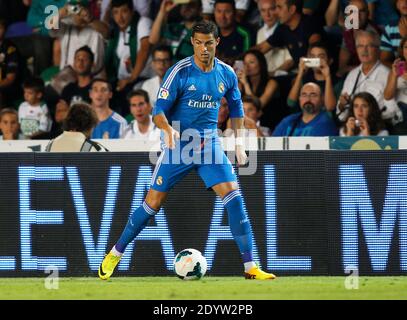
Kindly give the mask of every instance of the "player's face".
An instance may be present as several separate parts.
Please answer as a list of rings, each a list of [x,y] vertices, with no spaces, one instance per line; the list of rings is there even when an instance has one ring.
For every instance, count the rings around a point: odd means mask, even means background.
[[[101,107],[108,106],[109,102],[109,101],[112,97],[112,93],[109,88],[107,84],[103,82],[95,82],[92,87],[90,91],[90,97],[92,101],[92,105],[96,107]]]
[[[91,62],[91,60],[88,53],[84,51],[80,51],[76,53],[74,60],[74,70],[80,75],[85,75],[90,73],[92,67]]]
[[[197,59],[203,64],[207,64],[211,62],[215,56],[217,46],[219,42],[219,38],[215,39],[214,35],[211,33],[209,34],[195,33],[191,40],[194,50],[194,54]]]
[[[156,51],[154,54],[153,58],[152,63],[153,68],[157,75],[162,78],[170,67],[172,62],[170,56],[170,54],[166,51]]]
[[[151,110],[151,105],[145,101],[144,97],[142,96],[133,96],[130,100],[130,111],[136,120],[137,122],[141,122],[145,121],[149,117]]]
[[[254,76],[260,74],[260,67],[259,62],[256,56],[252,54],[247,54],[244,59],[244,65],[245,71],[247,76]]]
[[[126,5],[121,5],[123,6],[113,8],[112,13],[113,19],[118,26],[122,31],[126,30],[128,26],[129,26],[133,16],[133,13],[131,9]]]
[[[353,111],[356,119],[367,119],[369,115],[369,104],[364,99],[360,98],[356,98],[354,101],[353,106]]]
[[[4,136],[11,136],[16,137],[18,133],[19,127],[18,119],[17,115],[11,113],[7,113],[2,116],[0,123],[0,128]]]

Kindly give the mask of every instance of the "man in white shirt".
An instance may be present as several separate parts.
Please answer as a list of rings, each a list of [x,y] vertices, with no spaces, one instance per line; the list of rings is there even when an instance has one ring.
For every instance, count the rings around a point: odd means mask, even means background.
[[[123,133],[121,138],[126,139],[135,139],[153,141],[158,141],[160,138],[160,131],[155,125],[152,120],[151,111],[152,111],[152,107],[150,103],[149,97],[147,92],[141,89],[134,90],[129,96],[130,111],[134,118],[135,118]]]
[[[166,45],[159,45],[153,48],[152,55],[152,67],[156,74],[157,75],[147,80],[142,83],[141,88],[147,92],[152,106],[154,106],[156,101],[157,95],[165,74],[172,64],[173,59],[172,52],[171,48]]]
[[[367,92],[373,95],[377,101],[382,112],[382,119],[391,121],[401,115],[400,109],[395,105],[384,105],[384,90],[390,70],[379,61],[380,51],[380,37],[376,33],[369,31],[361,31],[357,33],[355,41],[358,55],[361,65],[351,71],[346,78],[344,84],[337,106],[337,115],[342,122],[346,120],[348,115],[348,107],[353,95],[360,92]]]
[[[258,0],[257,4],[261,16],[264,23],[264,26],[259,29],[257,33],[256,44],[261,43],[271,36],[274,32],[279,24],[278,20],[278,16],[276,8],[276,0]],[[266,53],[265,56],[268,66],[268,72],[274,74],[277,70],[282,71],[288,71],[293,67],[294,63],[290,54],[287,48],[274,48]]]

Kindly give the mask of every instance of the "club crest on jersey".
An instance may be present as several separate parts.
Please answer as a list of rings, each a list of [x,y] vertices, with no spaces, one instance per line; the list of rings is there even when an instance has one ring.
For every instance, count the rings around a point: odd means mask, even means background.
[[[218,89],[220,93],[223,93],[225,90],[225,86],[221,81],[218,86]]]
[[[163,180],[162,176],[159,176],[156,181],[157,185],[161,186],[163,182]]]
[[[165,100],[167,99],[169,95],[169,91],[168,90],[164,88],[160,88],[160,90],[158,96],[159,99],[163,99]]]

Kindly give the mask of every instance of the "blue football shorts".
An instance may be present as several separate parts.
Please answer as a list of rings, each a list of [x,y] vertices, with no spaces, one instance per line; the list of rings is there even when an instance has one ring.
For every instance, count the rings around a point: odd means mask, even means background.
[[[237,180],[234,169],[230,161],[227,157],[222,147],[218,138],[201,138],[200,141],[192,142],[177,141],[175,149],[170,149],[163,144],[162,151],[157,161],[151,182],[151,188],[157,191],[168,192],[192,170],[196,170],[208,189],[218,184],[226,182],[236,182]]]

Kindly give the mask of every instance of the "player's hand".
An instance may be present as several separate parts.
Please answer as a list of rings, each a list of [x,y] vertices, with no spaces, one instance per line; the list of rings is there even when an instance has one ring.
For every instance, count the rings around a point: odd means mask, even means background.
[[[180,139],[180,135],[178,131],[174,129],[170,126],[168,129],[164,130],[164,141],[166,146],[171,149],[174,149],[175,147],[176,140],[178,140]]]
[[[247,162],[247,155],[245,149],[243,145],[237,145],[235,146],[235,150],[237,161],[239,166],[242,166],[246,164]]]

